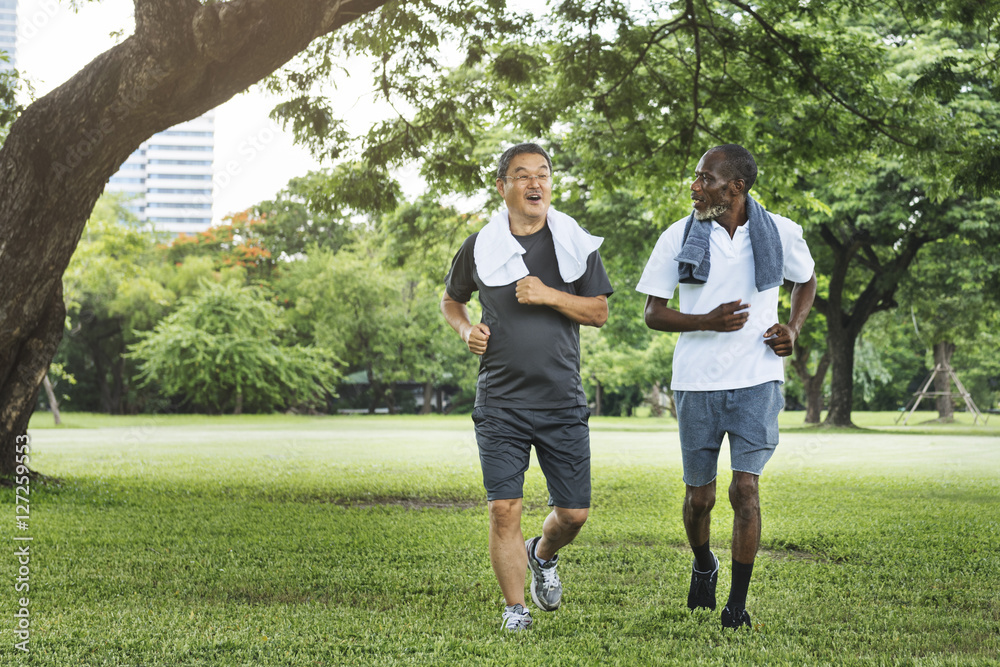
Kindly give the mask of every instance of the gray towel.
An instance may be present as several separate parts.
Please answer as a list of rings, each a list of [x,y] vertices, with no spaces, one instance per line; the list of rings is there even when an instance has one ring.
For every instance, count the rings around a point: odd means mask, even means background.
[[[757,291],[762,292],[768,289],[781,285],[783,281],[783,254],[780,237],[776,226],[770,215],[761,205],[748,195],[746,200],[750,241],[754,259],[755,282]],[[712,228],[712,220],[696,221],[693,211],[686,223],[681,251],[674,259],[679,263],[680,284],[704,284],[707,280],[710,269],[710,247],[709,240]]]

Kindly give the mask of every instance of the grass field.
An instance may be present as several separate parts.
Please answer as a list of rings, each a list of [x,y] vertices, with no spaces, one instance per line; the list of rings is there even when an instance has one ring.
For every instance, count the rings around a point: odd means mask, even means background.
[[[893,425],[896,414],[854,415],[862,431],[801,428],[801,413],[787,413],[782,441],[761,482],[764,532],[748,603],[755,625],[752,632],[722,632],[716,612],[690,612],[685,605],[691,558],[680,521],[681,486],[676,424],[668,419],[592,419],[594,498],[591,518],[579,539],[562,553],[563,607],[552,615],[536,611],[534,628],[515,637],[498,632],[501,600],[486,554],[486,512],[469,417],[133,417],[65,415],[66,427],[51,428],[51,417],[39,414],[32,423],[31,466],[60,482],[31,485],[30,530],[16,531],[14,491],[0,489],[8,513],[0,532],[9,546],[0,561],[1,665],[598,665],[826,665],[1000,665],[1000,423],[937,425],[918,413],[906,428]],[[18,567],[13,538],[30,535],[30,654],[15,650]],[[718,592],[723,601],[729,589],[729,534],[733,515],[721,498],[713,519],[713,543],[723,565]],[[534,465],[526,480],[524,530],[533,536],[546,513],[544,480]]]

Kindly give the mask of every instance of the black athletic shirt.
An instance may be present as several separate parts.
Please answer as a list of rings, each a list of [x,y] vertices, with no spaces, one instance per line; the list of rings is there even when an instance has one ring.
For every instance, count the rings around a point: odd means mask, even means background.
[[[587,405],[579,371],[580,363],[579,325],[549,306],[519,304],[515,295],[516,283],[492,288],[483,284],[475,267],[473,251],[477,233],[467,238],[455,256],[445,282],[447,293],[456,301],[466,304],[477,289],[483,311],[482,320],[491,330],[486,353],[481,358],[477,387],[476,406],[547,409]],[[613,289],[597,250],[589,256],[585,273],[573,283],[564,283],[559,273],[552,234],[547,225],[535,234],[515,237],[526,252],[522,256],[530,275],[537,277],[546,285],[574,295],[589,297],[613,294]]]

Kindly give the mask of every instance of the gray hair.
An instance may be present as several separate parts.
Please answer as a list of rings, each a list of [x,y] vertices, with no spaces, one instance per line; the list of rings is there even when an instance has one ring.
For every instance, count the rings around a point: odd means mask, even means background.
[[[744,180],[746,185],[745,192],[748,193],[756,181],[758,170],[754,157],[746,148],[737,144],[725,144],[713,148],[706,152],[722,152],[724,160],[721,166],[724,176],[730,180],[737,179]]]
[[[551,159],[547,152],[540,146],[534,143],[520,143],[506,150],[501,156],[498,163],[497,174],[497,179],[502,179],[506,178],[508,168],[512,159],[517,156],[523,154],[537,154],[542,156],[547,160],[550,173],[552,170],[552,164]]]

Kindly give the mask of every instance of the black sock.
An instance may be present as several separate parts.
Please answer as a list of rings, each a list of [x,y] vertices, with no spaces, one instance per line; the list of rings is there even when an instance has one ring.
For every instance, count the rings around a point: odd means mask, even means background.
[[[753,569],[753,563],[747,564],[732,560],[732,584],[728,601],[726,606],[733,612],[740,610],[745,609],[747,595]]]
[[[706,541],[702,546],[692,548],[696,559],[697,564],[696,569],[700,572],[708,572],[715,569],[715,560],[709,547],[709,541]]]

